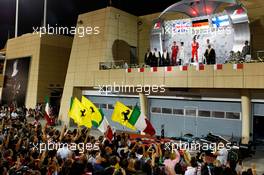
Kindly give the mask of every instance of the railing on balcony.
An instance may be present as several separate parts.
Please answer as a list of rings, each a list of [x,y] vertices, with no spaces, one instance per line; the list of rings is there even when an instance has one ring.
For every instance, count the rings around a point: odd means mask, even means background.
[[[146,66],[144,63],[134,64],[129,64],[124,61],[125,60],[122,60],[118,61],[112,61],[100,62],[99,65],[99,70],[103,70],[116,69],[120,69],[135,68],[145,67],[149,67],[150,66]]]

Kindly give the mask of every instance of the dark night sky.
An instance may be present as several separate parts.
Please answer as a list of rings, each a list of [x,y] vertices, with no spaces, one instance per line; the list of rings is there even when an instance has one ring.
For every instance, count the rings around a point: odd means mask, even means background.
[[[68,26],[75,26],[77,20],[78,14],[84,13],[106,7],[109,3],[109,0],[48,0],[48,12],[47,23],[51,25]],[[43,17],[43,0],[20,0],[19,11],[19,35],[33,32],[32,26],[36,27],[41,26]],[[179,0],[112,0],[112,6],[123,10],[138,16],[163,11],[167,7],[172,4]],[[14,35],[15,21],[15,10],[16,0],[0,0],[0,49],[3,48],[9,35],[11,39]]]

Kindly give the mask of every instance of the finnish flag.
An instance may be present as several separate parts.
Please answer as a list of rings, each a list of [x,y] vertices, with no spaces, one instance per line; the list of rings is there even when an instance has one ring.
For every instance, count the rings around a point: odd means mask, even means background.
[[[229,26],[230,24],[228,15],[223,15],[225,16],[217,16],[212,18],[212,21],[213,27],[217,28],[220,27]]]

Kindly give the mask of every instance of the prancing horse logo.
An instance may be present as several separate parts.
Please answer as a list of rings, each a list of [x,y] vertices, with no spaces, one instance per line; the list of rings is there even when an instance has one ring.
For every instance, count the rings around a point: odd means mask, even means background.
[[[86,111],[86,109],[80,111],[81,113],[81,117],[85,117]]]
[[[95,111],[93,107],[90,107],[92,115],[94,112],[95,114]]]
[[[129,120],[128,117],[129,113],[130,115],[130,110],[126,110],[126,112],[122,112],[122,113],[124,116],[124,121],[128,121]]]

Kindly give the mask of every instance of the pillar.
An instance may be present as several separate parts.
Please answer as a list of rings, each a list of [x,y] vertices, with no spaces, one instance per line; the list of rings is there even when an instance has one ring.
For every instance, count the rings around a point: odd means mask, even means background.
[[[252,117],[251,116],[251,103],[250,92],[247,90],[243,90],[241,94],[241,98],[242,114],[242,144],[247,144],[249,142],[250,138],[250,122]]]
[[[148,114],[148,107],[147,98],[145,94],[141,93],[139,95],[140,105],[141,111],[144,115],[145,113],[145,116],[149,117],[147,116]]]

